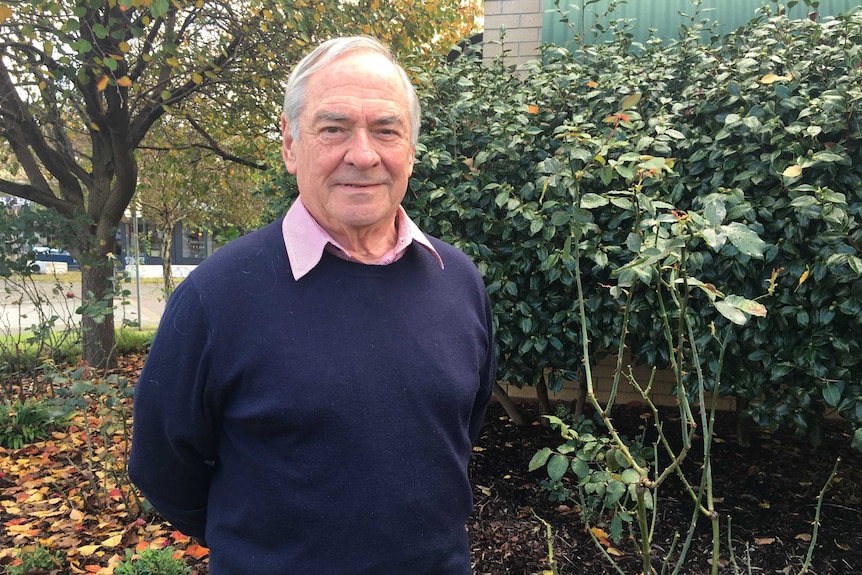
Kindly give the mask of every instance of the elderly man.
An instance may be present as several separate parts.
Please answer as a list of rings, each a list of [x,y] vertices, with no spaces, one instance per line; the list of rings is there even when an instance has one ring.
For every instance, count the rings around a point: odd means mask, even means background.
[[[284,162],[297,179],[300,195],[282,220],[228,244],[200,265],[172,295],[136,390],[130,476],[156,509],[179,530],[205,540],[210,548],[210,574],[467,575],[472,571],[465,525],[473,503],[466,467],[490,397],[496,369],[488,295],[473,263],[455,248],[423,234],[400,207],[412,172],[420,119],[419,102],[409,78],[380,43],[366,36],[328,40],[303,59],[288,80],[282,121]]]

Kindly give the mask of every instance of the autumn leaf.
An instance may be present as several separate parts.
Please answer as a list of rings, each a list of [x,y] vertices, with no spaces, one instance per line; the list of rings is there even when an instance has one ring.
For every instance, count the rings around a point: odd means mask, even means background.
[[[0,24],[13,16],[13,12],[11,8],[5,5],[0,6]]]
[[[99,78],[96,85],[98,91],[104,91],[108,85],[109,79],[107,75],[103,75],[99,77]]]
[[[760,81],[763,84],[769,85],[781,81],[789,81],[793,79],[793,74],[783,75],[777,75],[770,72],[763,76]]]
[[[204,547],[197,544],[190,544],[185,550],[184,555],[194,558],[199,560],[208,555],[208,549]]]
[[[610,543],[608,539],[608,535],[602,528],[594,527],[590,529],[592,533],[599,542],[601,544],[606,547],[610,548]]]
[[[806,265],[806,269],[803,271],[798,280],[798,283],[794,291],[797,291],[805,281],[809,278],[810,274],[810,267]]]
[[[755,538],[754,542],[755,542],[756,545],[770,545],[774,543],[776,538],[772,537],[762,537],[760,538]]]
[[[812,535],[808,533],[802,533],[795,536],[795,539],[805,542],[810,542],[812,538]]]
[[[121,533],[114,534],[102,541],[101,545],[105,547],[115,547],[119,545],[122,541],[123,536],[124,532],[119,532]]]
[[[789,166],[782,172],[782,176],[789,178],[794,178],[799,177],[802,173],[804,169],[800,166],[796,164]]]
[[[177,543],[184,543],[190,541],[190,537],[175,529],[169,536]]]
[[[102,546],[98,544],[90,544],[92,545],[87,545],[79,547],[77,551],[81,555],[85,557],[89,557],[99,549]]]

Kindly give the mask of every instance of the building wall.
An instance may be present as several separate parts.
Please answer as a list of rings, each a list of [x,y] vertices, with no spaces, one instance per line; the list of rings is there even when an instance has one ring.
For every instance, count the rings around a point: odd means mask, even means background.
[[[518,66],[536,58],[540,55],[539,49],[542,43],[543,25],[543,0],[484,0],[485,7],[483,56],[486,60],[495,58],[505,51],[507,64]]]

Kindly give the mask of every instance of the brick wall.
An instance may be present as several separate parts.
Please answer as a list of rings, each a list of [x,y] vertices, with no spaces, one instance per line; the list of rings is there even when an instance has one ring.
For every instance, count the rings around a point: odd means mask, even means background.
[[[616,357],[608,356],[591,369],[597,398],[601,401],[605,401],[612,386],[616,362]],[[657,371],[653,383],[651,397],[657,406],[677,406],[677,398],[673,390],[674,383],[673,374],[669,371]],[[642,397],[626,379],[622,377],[618,390],[616,402],[622,404],[632,402],[643,403]],[[552,403],[563,402],[571,402],[578,396],[578,388],[576,382],[566,382],[559,393],[550,397]],[[534,387],[520,388],[507,383],[500,383],[511,399],[536,399]],[[632,368],[635,380],[642,386],[646,386],[650,381],[651,369],[646,366],[637,366]],[[735,409],[735,399],[726,397],[718,400],[717,409],[731,411]],[[624,362],[624,371],[628,372],[629,364]]]
[[[516,66],[537,58],[542,40],[543,18],[543,0],[485,0],[484,37],[484,59],[496,58],[504,49],[507,53],[506,62]],[[501,33],[505,29],[504,44],[500,45]]]

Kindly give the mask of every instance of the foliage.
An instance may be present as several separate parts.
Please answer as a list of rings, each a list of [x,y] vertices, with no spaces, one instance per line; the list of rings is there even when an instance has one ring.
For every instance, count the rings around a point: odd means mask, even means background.
[[[581,415],[576,419],[568,408],[559,405],[556,416],[546,416],[552,428],[558,430],[565,442],[554,449],[545,448],[534,454],[528,466],[530,472],[545,467],[549,478],[541,482],[543,489],[548,490],[550,500],[563,502],[576,501],[583,504],[582,512],[588,517],[587,522],[594,524],[605,520],[606,515],[611,516],[609,535],[617,543],[623,538],[624,528],[630,527],[636,512],[635,504],[640,476],[610,436],[597,430],[595,422]],[[643,436],[634,438],[621,438],[639,466],[646,467],[655,455],[653,446],[645,444]],[[573,491],[563,479],[571,471],[577,480]],[[653,509],[651,492],[647,491],[647,509]]]
[[[162,239],[160,254],[163,270],[163,291],[168,297],[174,288],[174,280],[171,274],[171,242],[173,229],[182,222],[187,227],[213,228],[217,226],[234,226],[244,229],[253,229],[259,225],[259,215],[262,209],[262,202],[250,197],[248,190],[254,181],[253,170],[224,160],[212,151],[199,147],[171,148],[171,143],[186,126],[170,117],[163,122],[163,129],[149,136],[144,147],[137,153],[141,173],[135,202],[141,215]]]
[[[698,280],[687,303],[693,338],[702,353],[681,367],[689,393],[699,393],[701,382],[688,380],[703,366],[715,371],[719,350],[712,333],[734,323],[734,313],[718,316],[709,287],[715,285],[746,300],[756,299],[772,311],[731,333],[720,393],[751,400],[755,421],[775,428],[786,424],[817,441],[817,424],[828,406],[859,426],[862,371],[862,349],[856,334],[862,324],[861,132],[857,106],[862,84],[862,11],[824,22],[790,20],[766,7],[749,25],[713,43],[702,43],[699,25],[683,30],[679,40],[629,47],[619,43],[585,45],[578,53],[547,45],[541,58],[512,75],[503,56],[487,67],[466,57],[420,78],[425,121],[406,207],[425,230],[452,242],[476,260],[486,280],[494,309],[501,378],[517,385],[533,385],[550,372],[552,389],[558,389],[562,379],[581,376],[579,303],[587,308],[585,332],[592,360],[620,350],[623,319],[628,322],[627,350],[635,361],[666,368],[674,361],[660,316],[670,294],[633,286],[658,281],[642,267],[627,267],[635,256],[648,257],[645,233],[663,225],[686,227],[694,224],[697,232],[685,249],[686,274]],[[583,303],[574,294],[576,261],[581,263],[585,291]],[[572,234],[582,234],[576,251]]]
[[[23,380],[33,375],[45,358],[55,361],[67,360],[79,350],[80,336],[76,314],[76,299],[70,284],[54,275],[49,282],[37,281],[31,273],[32,263],[22,263],[19,267],[24,270],[23,274],[15,273],[2,279],[3,287],[0,297],[0,308],[5,316],[0,329],[0,385],[8,398],[14,393],[11,385],[16,384],[20,398],[24,396]]]
[[[160,549],[148,548],[136,553],[129,549],[126,550],[124,560],[114,568],[114,575],[186,575],[192,570],[184,563],[182,559],[177,557],[174,548],[169,546]]]
[[[270,167],[257,182],[253,192],[254,197],[264,201],[265,207],[260,216],[262,222],[270,223],[277,220],[285,214],[293,202],[298,196],[296,177],[288,173],[283,163],[279,161],[281,157],[280,152],[274,156]]]
[[[127,507],[132,508],[140,504],[137,494],[128,477],[125,465],[131,442],[130,411],[127,400],[134,395],[134,388],[126,377],[115,373],[105,374],[84,364],[63,369],[57,369],[49,365],[45,367],[46,375],[51,380],[51,388],[55,397],[53,403],[69,414],[77,411],[96,415],[93,419],[87,418],[82,430],[87,452],[84,462],[86,469],[83,474],[90,479],[90,505],[108,506],[113,497],[121,498]],[[121,448],[118,455],[113,447]]]
[[[40,545],[33,547],[20,549],[16,556],[16,562],[6,567],[6,575],[31,575],[37,573],[55,573],[66,566],[65,558],[62,552],[58,551],[52,553],[46,548]]]
[[[680,178],[681,197],[697,206],[707,188],[751,198],[750,218],[771,246],[763,263],[719,259],[710,263],[712,277],[722,277],[741,294],[761,291],[766,279],[771,287],[770,315],[738,331],[729,349],[728,377],[732,393],[753,401],[752,414],[760,424],[775,427],[788,423],[817,442],[820,414],[834,408],[847,418],[859,422],[862,411],[858,401],[862,376],[862,346],[853,334],[862,324],[862,213],[859,98],[862,93],[862,47],[862,14],[859,10],[822,24],[805,20],[791,21],[766,11],[744,31],[730,35],[714,53],[687,62],[694,80],[684,90],[676,112],[689,118],[683,155],[686,159]],[[720,57],[720,62],[709,62],[708,57]]]
[[[51,432],[61,428],[68,424],[68,420],[63,411],[51,405],[47,401],[27,397],[24,401],[18,400],[3,402],[0,406],[0,447],[16,450],[21,448],[25,445],[48,438]]]
[[[126,355],[134,353],[140,353],[148,351],[155,335],[155,330],[151,329],[147,330],[139,330],[119,329],[116,333],[116,343],[117,353],[121,355]]]
[[[55,387],[64,386],[49,402],[53,407],[69,414],[70,425],[54,430],[47,439],[30,444],[17,451],[0,449],[0,479],[5,497],[3,531],[5,545],[0,542],[0,563],[5,564],[12,558],[12,545],[35,544],[41,542],[53,550],[67,552],[68,566],[61,573],[111,571],[121,562],[126,547],[140,552],[147,547],[158,549],[171,545],[189,560],[202,561],[207,555],[207,550],[163,522],[153,521],[146,515],[152,511],[138,498],[136,490],[126,479],[123,470],[128,448],[128,435],[132,404],[129,380],[133,380],[141,370],[145,356],[139,353],[122,355],[117,370],[107,374],[101,371],[54,368],[53,373],[46,367],[45,378],[53,374]]]
[[[439,37],[444,42],[473,22],[477,4],[446,0],[423,3],[423,10],[408,2],[305,0],[294,5],[263,0],[179,2],[145,1],[26,0],[1,6],[0,17],[0,90],[4,95],[0,109],[0,156],[5,159],[0,191],[50,207],[67,220],[85,221],[66,248],[82,265],[84,289],[100,301],[107,297],[112,266],[108,260],[116,229],[135,192],[138,178],[137,148],[167,118],[183,122],[185,129],[172,133],[171,148],[199,147],[231,162],[261,170],[278,124],[271,103],[279,101],[281,79],[310,43],[341,33],[377,33],[406,50],[433,51]],[[84,358],[94,366],[108,366],[114,361],[111,322],[96,323],[93,317],[84,317]]]

